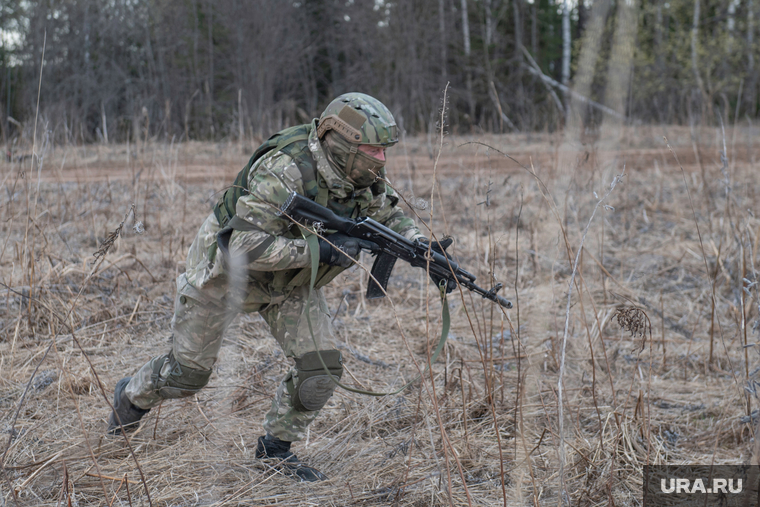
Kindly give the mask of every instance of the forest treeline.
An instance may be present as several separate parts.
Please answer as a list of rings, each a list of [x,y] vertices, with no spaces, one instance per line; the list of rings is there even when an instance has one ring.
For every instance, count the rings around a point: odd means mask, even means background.
[[[690,123],[748,122],[758,116],[756,0],[55,0],[5,0],[0,3],[0,61],[0,125],[5,143],[29,130],[35,116],[43,57],[38,119],[55,143],[124,142],[128,139],[207,140],[263,138],[289,124],[310,121],[333,97],[351,90],[372,94],[387,104],[407,134],[436,131],[443,89],[449,82],[448,129],[457,132],[556,130],[575,117],[584,128],[592,129],[607,117],[627,122]]]

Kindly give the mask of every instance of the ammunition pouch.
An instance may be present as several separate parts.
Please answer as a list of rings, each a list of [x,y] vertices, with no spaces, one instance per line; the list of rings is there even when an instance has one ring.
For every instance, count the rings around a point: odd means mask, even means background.
[[[173,399],[186,397],[194,395],[208,383],[212,370],[205,370],[197,369],[182,365],[174,357],[172,352],[156,360],[151,377],[152,383],[157,394],[163,399]]]
[[[301,411],[316,411],[324,407],[336,388],[336,384],[330,375],[340,380],[343,372],[341,352],[335,349],[309,352],[300,357],[295,359],[297,376],[297,386],[292,377],[288,380],[287,385],[295,409]],[[320,359],[320,355],[330,374],[328,375]]]

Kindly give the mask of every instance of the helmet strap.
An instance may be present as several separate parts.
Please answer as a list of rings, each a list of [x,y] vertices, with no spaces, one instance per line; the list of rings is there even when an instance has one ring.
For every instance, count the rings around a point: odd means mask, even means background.
[[[351,172],[356,154],[358,150],[358,146],[353,144],[350,148],[350,153],[346,163],[345,172],[346,175],[349,175]]]

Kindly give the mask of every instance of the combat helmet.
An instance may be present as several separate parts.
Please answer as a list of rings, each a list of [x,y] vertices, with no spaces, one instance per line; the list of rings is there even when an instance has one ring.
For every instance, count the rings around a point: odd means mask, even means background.
[[[398,130],[394,117],[387,107],[377,99],[363,93],[354,92],[343,94],[330,102],[320,117],[317,132],[318,137],[322,139],[327,131],[333,130],[351,144],[364,144],[386,148],[392,146],[398,142]]]

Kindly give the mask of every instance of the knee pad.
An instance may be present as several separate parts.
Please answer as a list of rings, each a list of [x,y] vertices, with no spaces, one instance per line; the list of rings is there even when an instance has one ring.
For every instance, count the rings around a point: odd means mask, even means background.
[[[288,388],[295,409],[301,411],[314,411],[322,409],[332,395],[336,387],[335,382],[327,375],[320,359],[320,354],[330,374],[339,380],[342,376],[343,370],[341,353],[337,350],[321,350],[319,354],[315,351],[307,353],[296,359],[297,385],[294,385],[293,378],[289,381]]]
[[[156,360],[151,378],[156,393],[163,399],[173,399],[191,396],[196,393],[208,383],[212,370],[205,370],[197,369],[182,365],[176,360],[171,352],[170,353]]]

